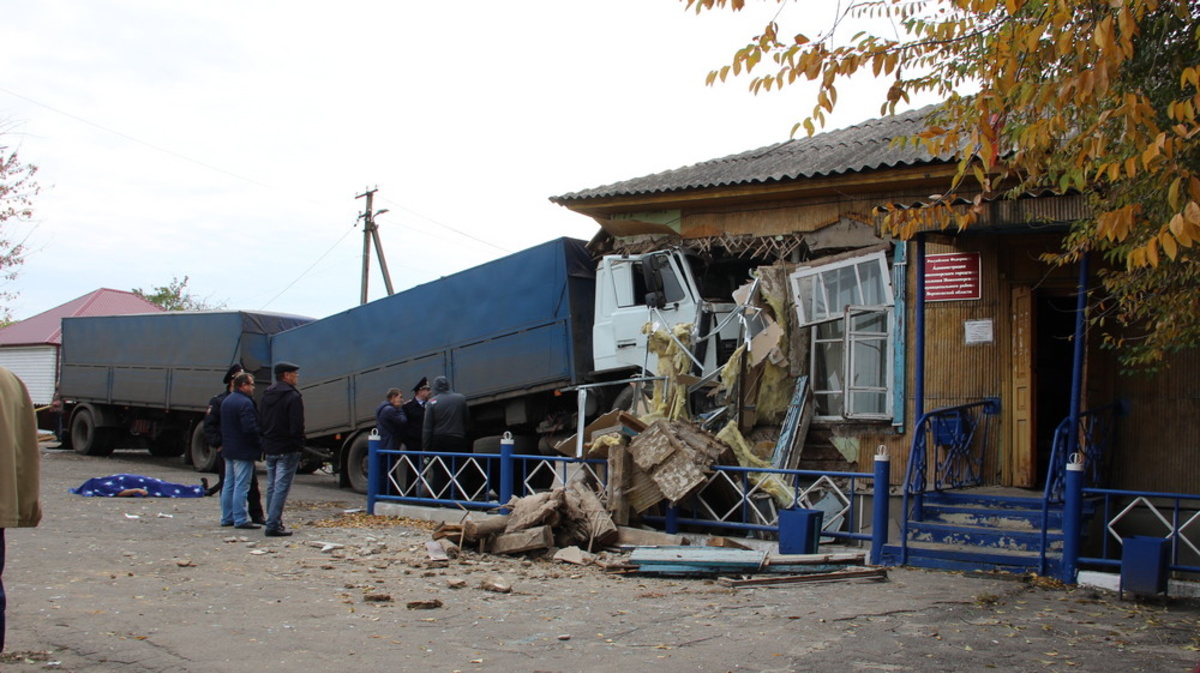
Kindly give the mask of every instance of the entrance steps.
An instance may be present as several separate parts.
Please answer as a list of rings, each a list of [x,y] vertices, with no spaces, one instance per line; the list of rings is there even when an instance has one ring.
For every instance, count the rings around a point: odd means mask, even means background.
[[[1020,489],[985,488],[925,493],[913,517],[908,520],[906,540],[886,545],[883,555],[885,563],[937,569],[972,571],[1002,571],[1022,574],[1032,572],[1041,575],[1056,575],[1061,566],[1062,538],[1062,503],[1051,503],[1044,513],[1042,494]],[[1044,537],[1042,525],[1043,515],[1049,521]],[[1085,518],[1090,515],[1089,504],[1085,504]]]

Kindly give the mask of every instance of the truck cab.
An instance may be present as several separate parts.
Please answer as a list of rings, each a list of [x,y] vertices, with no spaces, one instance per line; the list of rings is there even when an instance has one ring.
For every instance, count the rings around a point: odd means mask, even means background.
[[[678,324],[691,324],[691,353],[695,364],[693,375],[703,376],[713,372],[725,362],[740,343],[743,325],[735,314],[739,306],[731,300],[732,290],[749,275],[747,269],[740,270],[742,277],[736,284],[728,282],[708,283],[718,286],[708,297],[702,290],[708,277],[699,268],[698,260],[683,250],[673,249],[640,254],[608,255],[601,259],[596,272],[595,319],[593,325],[593,358],[596,371],[603,372],[624,369],[643,369],[649,372],[656,371],[656,356],[647,351],[647,335],[644,328],[649,322],[655,329],[669,329]]]

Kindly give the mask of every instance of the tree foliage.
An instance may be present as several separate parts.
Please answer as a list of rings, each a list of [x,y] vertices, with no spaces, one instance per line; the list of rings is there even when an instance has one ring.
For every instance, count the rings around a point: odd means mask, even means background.
[[[136,295],[159,306],[168,311],[199,311],[223,308],[223,305],[210,303],[205,299],[196,297],[186,288],[190,278],[186,276],[181,280],[174,276],[168,285],[155,287],[150,293],[139,288],[131,290]]]
[[[24,263],[26,250],[23,241],[16,239],[8,226],[13,221],[29,219],[32,215],[33,198],[40,191],[34,177],[37,171],[37,166],[22,162],[17,151],[0,143],[0,281],[12,281],[17,277],[20,267]],[[0,290],[0,326],[10,321],[10,313],[7,303],[14,298],[15,292]]]
[[[731,63],[708,74],[709,83],[748,73],[754,92],[776,90],[803,80],[818,83],[815,106],[796,129],[814,133],[837,104],[837,86],[858,72],[892,80],[880,113],[888,113],[917,94],[934,94],[945,101],[917,141],[936,154],[958,153],[958,173],[949,190],[928,208],[888,213],[888,227],[903,238],[933,227],[969,227],[982,213],[985,198],[1048,188],[1087,195],[1093,215],[1074,224],[1061,252],[1048,260],[1061,265],[1077,261],[1083,253],[1100,253],[1107,260],[1093,318],[1129,365],[1154,367],[1171,351],[1200,344],[1200,311],[1195,300],[1200,283],[1196,252],[1200,229],[1200,3],[1165,0],[859,0],[850,3],[838,22],[869,19],[895,33],[891,37],[861,31],[846,43],[835,43],[829,35],[786,34],[777,17],[735,55]],[[743,8],[746,0],[681,0],[696,11]],[[966,192],[973,205],[965,208],[950,205]]]

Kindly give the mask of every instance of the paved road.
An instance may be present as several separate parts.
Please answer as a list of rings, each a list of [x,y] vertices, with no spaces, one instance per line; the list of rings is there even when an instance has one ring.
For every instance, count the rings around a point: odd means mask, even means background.
[[[729,590],[710,580],[607,575],[598,569],[469,554],[441,568],[428,565],[423,547],[429,532],[408,521],[368,529],[369,521],[341,513],[364,505],[362,497],[338,489],[330,475],[299,476],[287,520],[297,535],[284,539],[219,528],[217,499],[100,499],[69,495],[66,490],[91,477],[131,472],[191,484],[199,477],[176,462],[130,451],[102,459],[44,450],[44,523],[39,529],[8,531],[9,651],[0,656],[0,671],[154,672],[314,673],[332,670],[481,672],[658,671],[983,671],[1190,672],[1200,661],[1200,609],[1191,604],[1124,601],[1090,590],[1064,591],[1023,582],[894,569],[888,581]],[[513,591],[504,595],[479,588],[487,579],[510,583]],[[442,603],[435,609],[408,609],[409,602]]]

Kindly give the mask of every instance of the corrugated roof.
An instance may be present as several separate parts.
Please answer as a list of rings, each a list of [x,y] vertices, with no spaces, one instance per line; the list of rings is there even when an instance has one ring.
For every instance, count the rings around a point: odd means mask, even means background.
[[[747,184],[778,182],[949,160],[954,157],[949,154],[935,158],[919,144],[907,143],[903,147],[892,145],[892,139],[914,135],[925,128],[924,118],[936,107],[931,105],[919,109],[868,121],[842,129],[796,139],[741,153],[651,175],[553,197],[551,201],[559,204],[588,199],[622,197]]]
[[[0,346],[33,345],[61,345],[61,318],[68,317],[154,313],[165,311],[161,307],[131,292],[102,288],[19,322],[0,329]]]

